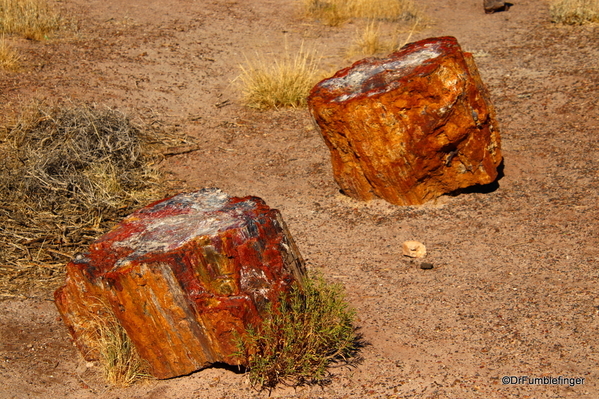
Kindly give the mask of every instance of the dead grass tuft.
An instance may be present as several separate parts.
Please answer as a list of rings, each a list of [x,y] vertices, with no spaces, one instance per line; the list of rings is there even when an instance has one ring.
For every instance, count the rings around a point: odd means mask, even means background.
[[[4,36],[0,37],[0,69],[7,71],[17,71],[19,68],[20,58],[16,51],[9,45]]]
[[[13,34],[17,34],[32,40],[42,40],[47,38],[48,34],[59,29],[60,21],[60,17],[49,6],[46,0],[0,0],[0,33]]]
[[[396,47],[396,43],[389,41],[385,41],[381,38],[380,25],[374,21],[370,21],[361,31],[357,32],[355,39],[348,52],[348,57],[352,57],[358,55],[364,55],[368,56],[383,53],[392,52]]]
[[[116,110],[97,106],[47,107],[37,105],[24,112],[11,126],[0,126],[0,155],[3,161],[0,167],[0,298],[45,293],[58,287],[64,280],[64,265],[76,252],[85,251],[90,243],[124,217],[140,206],[165,194],[166,188],[159,186],[160,176],[152,166],[159,156],[155,147],[159,141],[166,141],[161,126],[133,123],[128,116]]]
[[[345,300],[342,287],[337,284],[329,285],[319,274],[305,279],[302,287],[295,285],[289,293],[281,296],[279,304],[276,308],[270,307],[261,325],[248,329],[246,336],[238,340],[239,356],[250,360],[248,366],[250,382],[258,389],[271,388],[280,383],[289,383],[293,385],[325,383],[327,375],[327,367],[331,362],[348,360],[356,354],[360,340],[353,325],[356,313],[349,308]]]
[[[358,18],[381,21],[413,23],[424,18],[422,10],[414,4],[413,0],[303,0],[303,6],[307,15],[320,20],[324,23],[331,26],[336,26],[349,19]]]
[[[331,0],[327,1],[317,0],[303,0],[303,7],[306,15],[312,18],[319,20],[326,25],[331,26],[338,26],[342,24],[350,18],[350,16],[340,0]]]
[[[551,3],[550,10],[551,18],[552,22],[571,25],[580,25],[590,23],[599,23],[599,0],[558,0]]]
[[[149,372],[147,364],[140,356],[125,330],[120,324],[109,305],[99,301],[92,311],[95,316],[89,323],[85,332],[85,340],[92,345],[93,349],[97,354],[106,381],[113,385],[126,387],[137,382],[153,378]]]
[[[351,59],[357,56],[362,57],[366,56],[385,55],[396,51],[409,42],[413,34],[418,28],[419,21],[415,21],[409,32],[401,31],[396,28],[391,34],[382,35],[381,30],[381,24],[376,21],[369,21],[361,30],[357,30],[354,40],[347,52],[347,58]],[[405,32],[403,40],[399,40]]]
[[[240,80],[242,84],[242,94],[244,104],[252,108],[267,109],[286,107],[305,107],[309,90],[318,82],[320,74],[318,70],[318,58],[313,51],[306,50],[303,46],[293,56],[287,50],[281,59],[273,59],[257,56],[252,60],[246,59],[246,66],[240,66],[241,70]]]

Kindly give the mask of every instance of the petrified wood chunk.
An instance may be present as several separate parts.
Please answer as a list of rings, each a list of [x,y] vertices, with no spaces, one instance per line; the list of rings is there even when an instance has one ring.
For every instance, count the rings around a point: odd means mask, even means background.
[[[98,302],[107,304],[128,334],[140,355],[149,365],[155,378],[167,378],[187,374],[216,362],[243,364],[248,360],[235,357],[234,335],[244,333],[245,328],[260,321],[269,302],[277,301],[279,294],[296,281],[301,282],[304,271],[303,261],[278,211],[270,208],[258,197],[232,198],[217,189],[204,189],[190,193],[185,193],[152,204],[130,215],[111,231],[92,244],[89,252],[68,264],[66,285],[55,291],[55,301],[64,321],[85,358],[92,361],[98,355],[88,333],[89,326],[98,316],[96,312]]]
[[[317,84],[312,90],[308,100],[309,108],[331,152],[334,177],[344,193],[355,199],[364,200],[382,198],[393,204],[404,205],[422,204],[443,194],[474,185],[491,183],[496,179],[501,161],[500,137],[492,106],[471,54],[463,52],[454,37],[443,37],[428,39],[407,45],[386,58],[370,58],[359,61]]]

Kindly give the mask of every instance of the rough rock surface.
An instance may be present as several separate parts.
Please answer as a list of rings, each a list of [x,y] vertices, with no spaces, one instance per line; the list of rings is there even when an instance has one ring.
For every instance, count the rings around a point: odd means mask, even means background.
[[[316,85],[308,96],[310,110],[330,150],[335,178],[344,193],[355,199],[366,200],[382,198],[393,204],[404,205],[422,204],[443,194],[474,185],[491,183],[497,178],[499,166],[502,160],[499,132],[492,105],[471,54],[463,52],[454,37],[442,37],[423,40],[408,45],[386,58],[370,58],[359,61]]]
[[[512,4],[501,0],[484,0],[483,2],[483,6],[486,14],[491,14],[496,12],[507,11],[508,11]]]
[[[82,354],[90,361],[98,356],[89,338],[89,324],[96,317],[102,317],[101,303],[107,305],[127,332],[142,358],[147,361],[155,378],[167,378],[187,374],[216,362],[243,364],[246,359],[235,358],[234,334],[243,332],[245,327],[259,321],[267,303],[276,301],[280,292],[287,289],[294,281],[301,281],[304,270],[303,261],[278,211],[271,209],[257,197],[231,198],[218,189],[205,189],[182,194],[150,205],[130,215],[111,231],[91,245],[89,252],[68,264],[66,285],[56,291],[55,296],[57,307]]]
[[[405,241],[402,245],[402,254],[409,257],[416,258],[423,258],[426,254],[426,249],[425,245],[420,242],[416,241]]]

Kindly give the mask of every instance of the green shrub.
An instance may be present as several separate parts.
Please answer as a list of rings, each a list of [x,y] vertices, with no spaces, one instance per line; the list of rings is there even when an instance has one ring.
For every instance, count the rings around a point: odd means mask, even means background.
[[[271,388],[281,382],[296,385],[325,382],[327,375],[327,366],[332,362],[349,359],[355,355],[359,340],[353,325],[355,313],[345,301],[342,287],[338,284],[328,285],[320,275],[306,277],[302,287],[296,284],[287,294],[282,295],[277,306],[269,308],[262,324],[249,329],[245,337],[238,338],[239,355],[248,359],[249,378],[253,386],[259,388]]]

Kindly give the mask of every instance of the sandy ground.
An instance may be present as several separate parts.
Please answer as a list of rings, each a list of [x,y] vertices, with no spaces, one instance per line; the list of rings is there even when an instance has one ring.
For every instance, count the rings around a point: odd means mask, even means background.
[[[359,22],[333,28],[300,18],[295,0],[226,1],[160,0],[65,0],[54,4],[69,14],[78,30],[64,38],[40,43],[17,40],[13,43],[25,54],[25,68],[21,73],[0,74],[0,102],[8,113],[33,99],[92,101],[135,113],[156,113],[199,141],[201,150],[167,159],[161,167],[185,181],[189,189],[216,186],[235,196],[256,195],[281,211],[309,267],[321,270],[330,281],[342,282],[359,316],[359,326],[369,345],[362,350],[363,362],[356,368],[333,368],[331,382],[324,387],[276,388],[270,397],[307,398],[599,398],[599,297],[599,243],[597,224],[599,217],[599,62],[599,27],[561,27],[550,24],[547,0],[516,1],[510,11],[485,16],[481,0],[423,0],[433,21],[429,27],[413,34],[411,40],[447,35],[455,36],[465,50],[474,52],[483,80],[487,83],[500,120],[505,169],[497,187],[439,199],[436,203],[418,207],[396,207],[379,200],[363,204],[342,196],[332,178],[328,151],[305,110],[259,112],[241,107],[235,78],[246,55],[283,53],[285,45],[296,50],[302,42],[323,54],[322,67],[331,73],[350,64],[344,56]],[[206,369],[188,376],[121,389],[105,385],[96,366],[83,361],[71,343],[48,293],[31,295],[0,302],[0,398],[234,398],[267,397],[269,393],[251,390],[246,376],[221,368]],[[413,239],[426,243],[431,271],[401,256],[401,242]],[[503,384],[502,376],[583,378],[585,383],[553,385]]]

